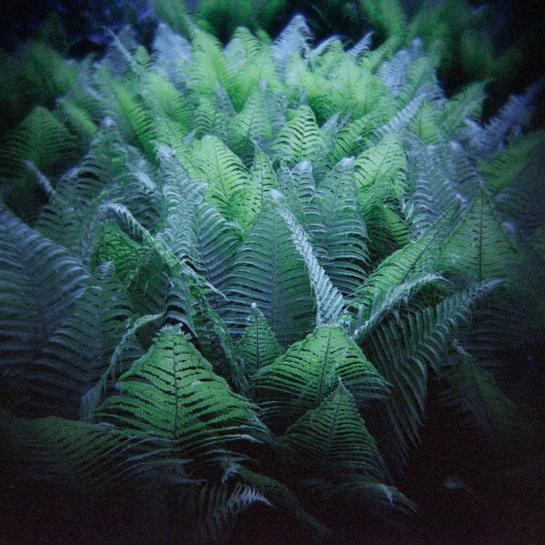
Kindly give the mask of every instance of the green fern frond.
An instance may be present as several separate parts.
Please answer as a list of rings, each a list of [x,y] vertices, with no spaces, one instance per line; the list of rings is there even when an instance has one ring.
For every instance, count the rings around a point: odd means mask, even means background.
[[[353,160],[347,158],[340,161],[326,176],[318,188],[316,196],[320,209],[320,219],[323,226],[321,235],[314,235],[314,242],[323,252],[320,261],[331,281],[344,295],[350,294],[361,285],[369,262],[369,254],[367,246],[368,233],[356,200],[356,188],[354,182]]]
[[[251,404],[231,391],[225,380],[214,373],[211,366],[181,333],[171,329],[161,332],[146,355],[136,362],[128,372],[121,376],[118,382],[119,394],[109,397],[97,410],[96,417],[136,431],[152,432],[172,441],[183,454],[195,458],[213,456],[214,449],[224,448],[233,442],[257,441],[259,435],[263,435],[264,429],[255,415]]]
[[[341,382],[337,387],[318,407],[307,412],[288,429],[285,436],[286,447],[295,460],[303,460],[307,471],[314,470],[316,475],[328,476],[342,480],[354,475],[363,476],[373,481],[380,480],[385,477],[385,468],[375,440],[369,432],[352,396]]]
[[[249,176],[241,160],[232,152],[217,138],[213,136],[205,136],[194,150],[193,159],[195,166],[199,169],[208,185],[207,190],[207,197],[228,220],[237,221],[243,225],[247,225],[247,219],[242,212],[243,204],[249,187]]]
[[[253,155],[253,144],[254,142],[261,146],[266,145],[272,137],[272,127],[267,112],[266,105],[262,90],[258,88],[252,94],[245,103],[243,109],[231,120],[230,127],[230,141],[236,153],[247,162],[249,158]]]
[[[161,20],[165,22],[172,30],[183,36],[191,36],[193,24],[188,15],[188,11],[186,3],[181,0],[153,0],[152,3],[154,10]]]
[[[485,83],[481,82],[476,82],[466,87],[463,91],[456,95],[447,102],[441,114],[442,120],[442,126],[447,136],[453,135],[463,124],[467,118],[479,120],[481,113],[483,101],[485,97],[484,91]]]
[[[520,257],[511,238],[497,218],[495,209],[482,190],[467,210],[442,247],[442,265],[446,271],[460,275],[467,279],[480,282],[484,280],[495,278],[509,279],[514,271],[513,267],[520,261]]]
[[[316,318],[316,325],[318,326],[335,323],[339,320],[344,308],[344,302],[343,297],[339,290],[334,286],[316,257],[311,244],[306,233],[286,207],[276,201],[276,194],[275,196],[276,209],[284,221],[290,232],[295,247],[305,263],[316,300],[317,313]]]
[[[28,472],[35,478],[83,487],[93,495],[107,494],[120,489],[137,480],[131,473],[136,471],[142,462],[168,453],[168,447],[155,437],[150,435],[128,432],[124,430],[53,417],[49,417],[30,420],[7,417],[3,422],[2,428],[9,440],[11,457],[6,458],[6,468],[10,467],[15,459],[26,466]]]
[[[379,371],[392,386],[392,394],[374,414],[370,421],[387,458],[390,469],[396,474],[402,473],[407,461],[410,447],[418,443],[419,437],[419,429],[426,399],[428,367],[437,369],[446,355],[451,342],[458,328],[468,322],[473,304],[497,286],[497,282],[488,282],[447,298],[434,307],[428,307],[408,314],[404,319],[390,320],[373,331],[363,344],[365,351],[376,364]]]
[[[356,186],[358,191],[358,198],[363,210],[369,209],[373,203],[381,203],[390,198],[399,198],[404,190],[402,185],[406,168],[406,158],[399,138],[392,135],[386,135],[377,145],[367,148],[356,160],[354,165]]]
[[[249,303],[255,303],[267,320],[280,344],[285,345],[300,339],[313,328],[313,297],[309,280],[303,261],[294,246],[291,234],[283,220],[269,202],[263,208],[237,256],[236,264],[225,292],[231,302],[227,320],[235,331],[247,323],[246,319],[250,311]]]
[[[292,166],[297,163],[304,160],[316,160],[325,150],[325,144],[312,109],[307,106],[303,105],[295,112],[293,117],[279,133],[273,145],[273,149],[278,159],[283,162]]]
[[[388,386],[372,364],[367,359],[356,344],[347,335],[343,330],[337,327],[324,326],[316,329],[303,340],[290,346],[285,354],[260,369],[254,380],[255,387],[264,404],[270,405],[270,410],[275,414],[291,420],[300,416],[307,410],[318,407],[337,386],[340,379],[359,402],[386,397],[388,390]]]
[[[39,190],[35,184],[33,178],[26,165],[29,160],[38,169],[45,174],[51,176],[57,175],[66,163],[70,164],[77,156],[77,140],[51,112],[41,107],[36,107],[9,135],[0,154],[0,176],[2,180],[1,188],[5,201],[25,219],[31,221],[36,220],[36,211],[40,206]]]
[[[273,333],[262,312],[254,305],[252,308],[248,323],[241,338],[237,343],[236,350],[244,362],[244,368],[247,375],[251,376],[266,366],[271,364],[276,357],[280,355],[282,351]]]
[[[479,171],[487,183],[489,189],[495,194],[499,193],[508,187],[511,181],[519,175],[529,160],[534,154],[543,153],[545,142],[545,133],[541,132],[537,132],[522,138],[516,140],[507,148],[498,152],[488,159],[480,163],[479,167]]]

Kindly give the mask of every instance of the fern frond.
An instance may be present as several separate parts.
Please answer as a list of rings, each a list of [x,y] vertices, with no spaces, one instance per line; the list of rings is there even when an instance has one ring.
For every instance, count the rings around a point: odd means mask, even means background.
[[[356,186],[358,193],[358,200],[364,211],[369,209],[372,204],[381,203],[390,198],[400,197],[402,193],[402,183],[406,168],[406,158],[399,138],[391,134],[385,136],[377,145],[367,148],[358,157],[354,165]]]
[[[42,479],[59,483],[81,486],[95,495],[113,493],[128,485],[133,479],[131,473],[136,471],[143,460],[168,454],[167,446],[151,435],[127,432],[123,430],[53,417],[49,417],[29,420],[10,417],[3,422],[3,431],[9,439],[11,459],[5,459],[7,469],[15,458],[26,467],[27,474],[38,480]]]
[[[287,208],[281,204],[277,204],[276,208],[290,231],[294,245],[298,252],[304,260],[309,276],[310,281],[315,295],[317,311],[316,322],[317,326],[337,322],[343,310],[344,304],[342,294],[333,285],[314,254],[312,246],[308,238],[308,236]]]
[[[375,440],[369,432],[352,396],[341,382],[334,391],[316,408],[306,413],[287,430],[285,438],[286,446],[296,462],[300,461],[307,472],[314,470],[314,474],[336,478],[340,480],[348,478],[353,475],[360,475],[374,481],[384,478],[385,468]]]
[[[88,284],[88,274],[77,260],[69,255],[64,249],[44,237],[24,224],[2,206],[0,227],[2,231],[2,298],[3,304],[1,334],[4,339],[2,344],[3,364],[17,372],[17,367],[28,365],[46,344],[56,328],[60,326],[82,296]]]
[[[478,121],[480,117],[483,103],[485,96],[484,91],[485,83],[481,82],[476,82],[468,86],[462,91],[450,99],[446,104],[441,114],[442,120],[442,126],[447,136],[451,136],[463,126],[464,122],[468,119],[474,119]]]
[[[173,32],[168,26],[160,22],[157,28],[153,45],[153,49],[154,67],[168,78],[170,82],[178,88],[184,88],[187,84],[187,74],[191,61],[191,47],[189,42],[181,36]]]
[[[515,267],[520,258],[513,241],[497,218],[492,204],[482,190],[463,215],[460,221],[443,245],[441,261],[445,270],[471,280],[479,282],[494,278],[509,279],[512,275]]]
[[[316,160],[325,150],[325,144],[312,109],[305,105],[303,105],[295,112],[293,117],[279,133],[273,145],[273,149],[277,158],[287,164],[292,165],[304,160]]]
[[[247,375],[251,376],[255,373],[273,362],[282,352],[273,332],[262,313],[255,304],[253,305],[248,323],[241,338],[237,343],[236,350],[244,362],[244,368]]]
[[[354,161],[348,158],[340,161],[327,175],[318,188],[316,196],[320,209],[320,219],[323,226],[322,235],[314,237],[314,243],[324,252],[319,260],[333,283],[345,296],[351,293],[362,283],[369,260],[369,254],[367,246],[367,230],[362,218],[356,198],[356,190],[354,182]]]
[[[263,208],[237,256],[236,264],[225,292],[232,302],[226,319],[235,330],[246,324],[246,318],[250,311],[249,303],[255,303],[267,320],[280,344],[285,345],[301,338],[312,329],[314,323],[313,314],[313,297],[309,280],[303,261],[294,246],[291,234],[283,220],[271,204],[267,203]]]
[[[242,209],[249,183],[249,176],[243,164],[238,157],[232,152],[217,138],[213,136],[205,136],[194,151],[193,158],[195,166],[199,169],[208,185],[207,190],[207,197],[229,221],[238,221],[242,225],[246,225],[247,219],[242,213]]]
[[[373,418],[369,420],[384,450],[390,468],[394,474],[402,473],[408,458],[410,447],[418,442],[421,419],[425,407],[428,367],[437,368],[446,354],[457,328],[467,323],[473,304],[497,286],[497,282],[487,282],[445,299],[435,307],[428,307],[408,314],[404,319],[390,320],[373,331],[364,344],[365,351],[376,364],[379,371],[392,386],[392,394],[383,404],[381,408],[373,412]]]
[[[337,386],[340,379],[360,403],[372,399],[380,399],[387,395],[389,388],[374,366],[370,363],[357,345],[347,335],[343,330],[337,327],[324,326],[318,328],[303,340],[290,346],[285,354],[260,369],[253,381],[264,407],[269,405],[271,413],[281,416],[283,421],[296,419],[309,409],[317,408]]]
[[[361,324],[357,326],[353,336],[358,339],[377,323],[385,314],[393,309],[407,296],[427,282],[433,282],[437,280],[439,244],[441,240],[441,230],[439,225],[435,230],[419,240],[398,250],[382,261],[375,271],[367,277],[362,286],[355,291],[351,299],[351,307],[358,309],[357,323]]]
[[[231,120],[230,127],[230,136],[229,141],[232,143],[233,149],[241,158],[248,160],[253,154],[253,143],[262,146],[266,145],[272,137],[272,129],[268,114],[262,90],[257,87],[245,103],[243,109]]]
[[[0,154],[0,176],[2,180],[1,189],[6,203],[27,220],[33,221],[36,217],[36,211],[40,206],[39,191],[26,166],[28,160],[38,169],[45,174],[50,176],[58,174],[63,165],[69,164],[77,158],[77,142],[75,138],[52,113],[41,107],[36,107],[9,135]]]
[[[534,154],[543,153],[545,142],[545,133],[541,132],[536,132],[522,138],[517,139],[507,148],[498,152],[488,159],[480,162],[479,167],[479,171],[487,183],[489,189],[495,194],[499,193],[505,189],[523,170],[527,163]]]
[[[272,48],[272,55],[278,68],[279,73],[283,75],[286,69],[288,63],[291,57],[297,54],[305,54],[312,36],[309,28],[303,16],[297,13],[291,20],[274,42]]]
[[[209,364],[181,333],[168,329],[161,332],[146,355],[133,364],[132,368],[120,377],[118,382],[119,394],[109,397],[97,410],[96,417],[136,431],[152,432],[173,442],[182,453],[193,458],[213,456],[214,449],[224,448],[232,442],[256,441],[263,428],[254,414],[252,405],[243,398],[232,393],[224,379],[216,375]]]
[[[371,49],[372,41],[374,33],[373,31],[369,31],[348,50],[348,54],[356,61],[364,54]]]
[[[492,375],[481,367],[473,357],[458,346],[457,351],[453,359],[442,371],[440,376],[445,379],[448,385],[447,389],[441,392],[441,400],[450,407],[454,408],[468,420],[471,426],[477,429],[487,437],[491,439],[522,431],[522,419],[514,402],[503,393]]]

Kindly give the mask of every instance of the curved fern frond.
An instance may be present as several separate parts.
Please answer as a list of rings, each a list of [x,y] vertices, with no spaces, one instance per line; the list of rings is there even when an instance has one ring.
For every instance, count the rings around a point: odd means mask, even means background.
[[[523,170],[528,161],[534,154],[543,153],[545,144],[545,132],[537,132],[522,138],[517,139],[507,148],[498,152],[488,159],[479,163],[479,171],[487,183],[489,189],[495,194],[499,193],[508,187],[511,181],[515,179]]]
[[[193,23],[189,17],[187,7],[184,2],[177,0],[153,0],[152,2],[153,8],[161,20],[168,24],[168,27],[177,33],[183,36],[190,36],[193,29]]]
[[[349,55],[357,61],[361,55],[365,53],[370,50],[372,44],[372,40],[374,33],[373,31],[369,31],[357,42],[347,51]]]
[[[325,150],[325,143],[321,132],[317,124],[314,113],[310,107],[303,105],[297,110],[292,118],[279,133],[273,145],[273,149],[278,159],[292,166],[304,160],[316,160]]]
[[[307,472],[313,470],[314,474],[341,479],[359,475],[374,481],[383,479],[385,475],[385,468],[375,440],[369,432],[352,396],[341,382],[336,389],[316,408],[309,411],[288,429],[285,436],[286,447],[296,461],[300,461]]]
[[[262,313],[254,304],[249,317],[249,322],[236,346],[237,353],[242,358],[247,376],[251,376],[264,367],[271,364],[282,351],[270,327]]]
[[[484,90],[485,82],[476,82],[468,86],[462,91],[453,97],[446,103],[444,108],[441,113],[442,120],[441,124],[446,136],[449,137],[456,133],[463,125],[467,119],[474,119],[479,120],[485,95]]]
[[[98,419],[112,422],[129,429],[155,433],[173,442],[182,453],[193,458],[214,456],[214,451],[235,442],[256,441],[258,436],[264,433],[265,429],[254,414],[252,405],[243,398],[232,393],[225,380],[214,373],[211,366],[181,333],[171,329],[161,332],[148,352],[139,360],[118,381],[119,394],[109,397],[98,409],[96,415]]]
[[[163,23],[159,23],[155,35],[153,46],[154,67],[163,74],[178,88],[183,88],[187,84],[186,80],[189,67],[191,63],[191,45],[185,38],[173,32],[168,26]]]
[[[268,193],[277,186],[277,177],[270,160],[267,154],[258,145],[254,143],[254,157],[250,172],[249,196],[247,200],[246,208],[252,220],[257,217],[268,199]]]
[[[220,291],[224,290],[226,280],[231,272],[239,242],[236,232],[220,213],[203,199],[203,194],[206,188],[190,181],[183,172],[166,172],[167,166],[173,164],[171,159],[162,161],[165,168],[165,184],[163,188],[165,199],[166,216],[162,227],[157,237],[165,242],[181,261],[187,261],[214,286]]]
[[[263,146],[272,138],[272,129],[268,114],[264,97],[261,89],[257,88],[245,103],[243,109],[231,120],[230,129],[230,136],[229,140],[232,144],[233,148],[238,155],[247,160],[253,152],[253,143]]]
[[[105,223],[103,230],[102,236],[97,246],[95,255],[98,263],[102,263],[111,262],[114,266],[116,274],[121,282],[126,283],[130,282],[137,268],[145,253],[145,249],[143,248],[123,233],[115,223],[109,221]]]
[[[340,129],[338,133],[330,154],[330,162],[333,166],[343,159],[348,157],[360,155],[367,143],[368,137],[373,134],[376,129],[386,123],[389,118],[389,114],[381,109],[377,111],[373,111],[351,122]]]
[[[232,87],[233,75],[229,69],[221,47],[217,40],[212,36],[201,30],[196,30],[192,37],[192,60],[189,73],[189,87],[193,90],[196,95],[214,95],[218,86],[222,87],[229,92]]]
[[[521,95],[512,95],[496,116],[494,117],[483,127],[475,123],[469,123],[465,135],[468,141],[468,150],[472,156],[481,159],[489,157],[503,146],[513,135],[518,136],[523,128],[527,127],[531,120],[535,101],[545,85],[545,80],[542,79],[529,87]]]
[[[405,154],[399,138],[393,135],[387,135],[376,145],[368,148],[358,156],[354,165],[356,186],[358,191],[358,199],[364,211],[376,203],[381,203],[390,198],[400,197],[403,191],[402,184],[407,166]]]
[[[466,203],[466,191],[451,173],[451,156],[452,150],[441,144],[426,146],[415,140],[411,140],[406,149],[409,164],[408,181],[409,189],[402,205],[408,221],[415,236],[419,238],[425,235],[431,227],[440,217],[451,209],[454,203]],[[453,174],[459,174],[458,170]]]
[[[294,246],[291,234],[282,218],[269,202],[261,211],[253,227],[238,253],[235,266],[225,293],[232,302],[229,306],[226,319],[236,331],[245,325],[250,311],[250,304],[255,303],[267,320],[280,344],[285,345],[300,339],[313,328],[313,297],[309,280],[303,261]]]
[[[131,142],[139,146],[149,160],[155,161],[155,145],[156,133],[150,112],[145,108],[136,92],[127,83],[113,80],[107,72],[99,72],[100,82],[103,92],[103,96],[107,97],[105,106],[107,111],[117,123],[122,134]]]
[[[314,236],[314,243],[320,247],[324,254],[320,261],[333,284],[345,295],[352,293],[362,283],[369,260],[369,253],[367,247],[367,230],[356,199],[356,188],[354,182],[354,161],[347,158],[339,162],[326,176],[317,191],[316,196],[320,209],[320,219],[323,226],[322,236]]]
[[[213,136],[205,136],[194,151],[193,158],[195,165],[202,173],[208,185],[207,192],[208,198],[228,220],[237,221],[244,225],[246,220],[241,211],[249,183],[248,173],[239,158],[233,153],[217,138]]]
[[[27,220],[34,221],[40,205],[40,191],[26,165],[29,161],[41,172],[49,176],[59,175],[59,169],[75,160],[77,156],[77,142],[74,137],[52,113],[42,107],[36,107],[8,136],[0,155],[0,176],[2,180],[1,189],[6,203]]]
[[[60,483],[83,486],[85,490],[97,495],[112,493],[136,479],[133,473],[137,472],[139,465],[156,457],[168,455],[168,446],[152,435],[139,433],[133,433],[105,426],[96,425],[53,417],[40,418],[30,420],[8,417],[3,422],[2,428],[7,437],[11,455],[5,459],[8,469],[15,459],[25,465],[27,473],[35,479],[43,479]]]
[[[289,419],[297,418],[309,409],[316,408],[337,386],[340,379],[359,402],[386,397],[389,388],[374,366],[367,359],[355,342],[340,328],[323,326],[318,328],[303,340],[290,346],[286,353],[271,363],[260,369],[254,380],[254,385],[264,403],[270,405],[273,412]]]
[[[253,488],[260,492],[276,507],[293,515],[306,527],[310,528],[320,537],[326,537],[331,534],[330,530],[324,526],[315,518],[304,510],[297,498],[289,488],[276,480],[265,475],[251,471],[246,468],[241,466],[236,470],[245,481]]]
[[[289,61],[291,57],[297,54],[305,53],[309,45],[309,42],[312,36],[309,28],[303,16],[297,13],[291,20],[274,42],[272,48],[272,55],[278,67],[279,74],[283,75]]]
[[[263,504],[267,506],[271,506],[270,502],[262,493],[247,485],[239,482],[232,487],[229,483],[211,486],[207,484],[199,488],[197,498],[194,492],[183,494],[178,500],[185,510],[188,505],[196,505],[194,516],[196,517],[197,523],[190,533],[190,539],[198,543],[222,543],[242,513],[256,504]],[[187,520],[190,524],[195,522],[195,517],[193,521]]]
[[[452,272],[470,280],[479,282],[488,279],[497,278],[508,279],[513,273],[513,267],[520,259],[513,242],[503,227],[496,218],[496,214],[491,203],[482,190],[467,210],[444,244],[442,250],[441,261],[446,271]]]
[[[308,271],[309,279],[315,295],[317,311],[316,320],[317,326],[338,322],[344,308],[344,302],[343,297],[339,290],[334,286],[314,254],[312,246],[309,240],[308,236],[288,209],[283,205],[278,203],[275,198],[275,207],[278,212],[284,221],[291,234],[294,245],[304,262]]]
[[[44,237],[24,224],[3,206],[0,210],[1,249],[2,271],[0,285],[3,303],[1,319],[2,353],[2,365],[11,368],[16,372],[18,367],[25,368],[32,363],[37,354],[48,342],[51,336],[73,310],[78,301],[83,295],[88,284],[89,276],[77,259],[73,258],[62,248]]]
[[[420,425],[426,399],[428,366],[437,369],[446,354],[457,329],[468,321],[473,304],[497,286],[497,282],[479,284],[465,292],[459,293],[445,299],[436,306],[409,313],[404,319],[390,320],[374,330],[363,345],[366,352],[376,364],[379,371],[392,386],[392,394],[373,415],[370,428],[375,431],[392,472],[396,474],[402,473],[407,460],[410,447],[418,442]]]

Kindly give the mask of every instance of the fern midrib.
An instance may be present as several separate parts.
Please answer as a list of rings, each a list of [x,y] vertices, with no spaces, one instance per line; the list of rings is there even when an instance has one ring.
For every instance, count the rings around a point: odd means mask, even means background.
[[[325,442],[320,461],[320,468],[323,469],[325,465],[329,465],[328,462],[330,452],[332,443],[336,435],[337,423],[339,416],[339,400],[336,395],[335,403],[335,407],[334,412],[330,420],[329,431],[327,438]]]
[[[261,346],[260,339],[260,333],[259,320],[256,314],[256,357],[257,369],[261,368],[260,361],[260,350]]]
[[[172,347],[171,356],[172,369],[175,403],[174,421],[173,422],[172,439],[176,440],[178,436],[178,428],[180,396],[179,388],[178,365],[176,354],[174,347]]]
[[[326,365],[328,361],[331,342],[332,331],[329,329],[328,334],[326,348],[322,362],[320,379],[318,395],[318,399],[317,401],[318,405],[322,403],[323,398],[324,384],[325,377]]]
[[[407,279],[410,273],[413,272],[416,266],[424,254],[427,254],[429,249],[437,236],[438,236],[439,230],[437,230],[434,234],[430,239],[430,240],[422,250],[417,256],[417,257],[411,265],[405,272],[401,278],[399,284],[403,284]]]

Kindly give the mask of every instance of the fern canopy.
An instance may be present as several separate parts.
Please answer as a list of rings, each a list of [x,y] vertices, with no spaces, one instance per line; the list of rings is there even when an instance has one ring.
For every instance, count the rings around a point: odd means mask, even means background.
[[[441,70],[463,56],[475,73],[497,74],[501,70],[486,42],[479,55],[469,54],[476,39],[473,13],[465,3],[445,1],[408,16],[398,0],[315,3],[313,24],[298,13],[275,38],[260,28],[273,23],[278,8],[291,12],[286,2],[202,2],[192,11],[180,0],[156,0],[151,4],[162,19],[148,48],[140,44],[129,26],[114,36],[103,57],[64,61],[60,52],[35,40],[11,55],[0,54],[2,115],[8,120],[0,154],[0,376],[0,429],[7,446],[1,460],[13,482],[48,478],[121,514],[118,497],[129,497],[154,543],[223,543],[244,517],[254,515],[285,523],[286,516],[310,539],[327,537],[331,516],[352,511],[359,520],[391,510],[412,511],[405,475],[429,418],[444,418],[473,441],[475,428],[487,460],[539,434],[523,416],[537,410],[518,390],[545,335],[543,133],[529,131],[539,83],[512,98],[483,124],[484,81],[474,81],[452,96],[440,85]],[[364,20],[375,28],[353,44],[339,34],[317,43],[312,32],[335,11],[352,23]]]

